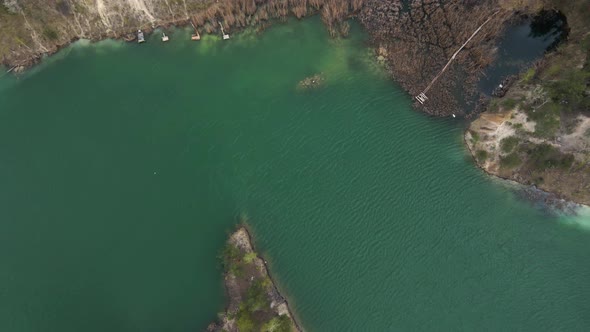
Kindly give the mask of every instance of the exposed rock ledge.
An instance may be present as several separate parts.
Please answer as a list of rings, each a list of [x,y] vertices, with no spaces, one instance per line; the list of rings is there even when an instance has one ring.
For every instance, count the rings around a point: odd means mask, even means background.
[[[224,269],[224,280],[227,296],[229,301],[225,313],[221,314],[218,321],[209,325],[206,331],[225,331],[232,332],[263,331],[286,332],[298,332],[303,331],[295,320],[287,301],[279,292],[274,282],[270,276],[266,261],[259,256],[254,249],[250,235],[246,227],[240,226],[230,237],[222,254]]]

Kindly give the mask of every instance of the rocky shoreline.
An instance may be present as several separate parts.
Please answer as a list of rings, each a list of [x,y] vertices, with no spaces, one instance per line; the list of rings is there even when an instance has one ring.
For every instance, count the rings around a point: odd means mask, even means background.
[[[536,14],[543,8],[553,9],[557,7],[569,17],[568,22],[574,30],[585,31],[583,0],[574,0],[562,5],[556,0],[537,1],[527,0],[516,2],[496,0],[473,1],[467,0],[415,0],[411,1],[393,0],[252,0],[184,0],[173,2],[165,0],[139,0],[131,1],[101,0],[91,4],[78,0],[51,2],[39,0],[0,0],[0,28],[9,32],[0,36],[0,61],[11,72],[18,73],[39,62],[44,56],[53,54],[72,42],[83,38],[93,41],[112,38],[134,41],[137,28],[149,33],[157,27],[162,28],[192,24],[203,33],[219,33],[219,21],[228,30],[235,31],[251,26],[265,27],[274,19],[284,19],[290,15],[298,19],[319,13],[332,37],[345,36],[348,31],[347,18],[356,17],[368,33],[379,60],[384,63],[393,78],[412,96],[416,96],[426,87],[457,49],[481,23],[488,19],[493,19],[457,56],[454,62],[428,92],[428,100],[424,103],[415,102],[414,106],[426,113],[437,116],[465,115],[465,107],[475,108],[474,114],[493,109],[494,105],[488,105],[475,88],[484,68],[494,62],[497,41],[506,27],[523,16]],[[466,142],[479,166],[490,174],[539,187],[575,201],[588,204],[588,200],[570,195],[559,189],[558,182],[563,181],[564,171],[553,169],[558,176],[549,176],[554,182],[547,182],[545,176],[525,176],[529,169],[511,174],[499,171],[500,153],[469,144],[477,131],[472,128],[466,134]],[[304,81],[298,86],[304,88],[320,86],[322,79]],[[495,157],[496,162],[481,163],[481,150]],[[496,95],[510,99],[510,91],[503,87]],[[573,40],[582,41],[584,32],[573,31]],[[491,143],[494,138],[490,136],[489,146],[499,147],[500,142]],[[576,184],[575,177],[570,177],[572,186]],[[583,191],[587,188],[583,186],[575,190]]]
[[[222,255],[224,270],[224,283],[228,300],[225,313],[221,314],[217,322],[213,322],[208,326],[207,331],[220,331],[237,332],[254,331],[299,332],[304,331],[296,321],[287,301],[280,293],[275,282],[272,278],[266,261],[255,251],[251,235],[246,226],[242,225],[229,237]]]
[[[536,188],[550,194],[542,197],[556,202],[563,200],[590,206],[590,35],[588,28],[590,9],[583,1],[571,1],[556,8],[567,17],[569,39],[560,45],[557,51],[550,52],[533,66],[525,70],[495,97],[490,101],[486,112],[470,123],[464,135],[464,140],[476,164],[488,174]]]

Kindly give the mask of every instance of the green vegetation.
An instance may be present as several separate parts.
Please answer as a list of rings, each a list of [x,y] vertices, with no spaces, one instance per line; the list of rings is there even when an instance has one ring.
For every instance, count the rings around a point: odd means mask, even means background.
[[[546,83],[544,87],[553,101],[564,105],[564,109],[570,111],[578,111],[590,107],[590,98],[586,95],[586,91],[588,88],[588,81],[590,78],[590,72],[587,70],[579,70],[575,68],[571,68],[563,72],[559,80],[554,80]]]
[[[476,157],[477,161],[481,163],[485,162],[488,158],[488,154],[487,151],[483,150],[480,150],[476,151]]]
[[[248,264],[252,263],[252,262],[257,256],[255,252],[251,252],[246,254],[245,254],[243,258],[244,263]]]
[[[562,70],[562,65],[557,63],[552,65],[547,69],[545,70],[544,75],[546,75],[548,77],[554,77],[558,75]]]
[[[589,130],[588,128],[584,134],[584,136],[590,138],[590,127]]]
[[[291,323],[288,317],[284,316],[275,317],[266,322],[260,319],[261,316],[268,315],[266,312],[270,307],[268,296],[269,289],[272,285],[270,279],[265,278],[263,279],[255,280],[248,289],[246,295],[245,300],[240,305],[239,311],[236,315],[236,321],[239,331],[243,332],[256,331],[290,331]]]
[[[292,331],[292,319],[286,315],[280,317],[275,310],[270,307],[271,295],[274,286],[263,268],[261,271],[255,263],[258,256],[255,252],[249,250],[247,251],[235,245],[235,241],[231,241],[226,244],[220,256],[225,272],[229,275],[234,275],[236,281],[225,285],[231,289],[231,293],[239,293],[238,302],[232,304],[238,311],[227,312],[227,317],[234,320],[237,328],[241,332],[267,331],[280,332]]]
[[[518,155],[514,152],[506,156],[501,156],[500,159],[500,166],[505,169],[512,169],[522,164],[522,161]]]
[[[10,13],[8,9],[4,3],[0,3],[0,16],[5,15],[11,14]]]
[[[288,332],[292,330],[292,325],[290,320],[285,316],[279,316],[281,317],[276,317],[272,319],[268,322],[262,326],[261,331],[264,332]]]
[[[43,31],[43,35],[50,40],[57,40],[58,38],[58,33],[54,30],[48,27],[46,27]]]
[[[224,270],[238,277],[242,275],[244,270],[243,265],[240,260],[241,260],[240,250],[234,245],[227,243],[222,252],[221,257],[222,263]]]
[[[515,100],[511,98],[507,98],[501,102],[501,106],[506,109],[514,109],[517,105],[519,103]]]
[[[515,147],[519,144],[519,140],[518,137],[514,136],[510,136],[505,138],[501,140],[500,145],[502,152],[507,153],[509,153],[513,151]]]
[[[536,122],[534,135],[542,138],[553,138],[556,134],[560,126],[560,119],[559,115],[560,109],[560,105],[553,103],[548,103],[541,108],[536,110],[532,110],[527,112],[529,119]]]
[[[558,149],[551,145],[546,143],[542,143],[527,149],[526,151],[529,157],[529,162],[532,168],[542,170],[551,168],[570,169],[574,161],[574,156],[570,154],[563,154]]]
[[[499,110],[499,104],[498,99],[495,98],[491,100],[488,106],[488,111],[494,113],[498,112]]]
[[[530,68],[524,73],[522,79],[522,83],[527,84],[531,83],[534,78],[536,74],[536,72],[535,68]]]
[[[475,131],[470,131],[472,137],[471,140],[472,143],[475,144],[478,142],[479,142],[480,138],[479,134]]]

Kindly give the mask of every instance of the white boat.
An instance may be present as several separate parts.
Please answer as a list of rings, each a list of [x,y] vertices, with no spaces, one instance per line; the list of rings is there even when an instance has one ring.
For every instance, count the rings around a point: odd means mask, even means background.
[[[169,41],[169,37],[166,35],[164,34],[166,33],[162,33],[162,41],[165,42]]]
[[[140,30],[139,29],[137,34],[138,42],[138,43],[142,43],[145,42],[144,33]]]

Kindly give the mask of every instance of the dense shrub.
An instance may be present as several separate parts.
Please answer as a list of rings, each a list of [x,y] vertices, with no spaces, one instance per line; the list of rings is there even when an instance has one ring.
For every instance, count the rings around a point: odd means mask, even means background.
[[[513,151],[515,147],[519,144],[519,140],[518,137],[514,136],[510,136],[510,137],[503,138],[500,143],[501,150],[505,153],[509,153]]]
[[[518,154],[514,153],[508,154],[510,155],[500,157],[500,165],[502,168],[511,169],[521,165],[522,161],[518,155]]]
[[[510,98],[506,98],[508,99],[503,100],[501,105],[502,105],[503,108],[508,109],[512,109],[516,107],[518,103],[515,99]]]
[[[476,157],[477,161],[481,163],[485,162],[488,158],[488,154],[487,151],[483,150],[480,150],[476,151]]]
[[[531,165],[532,166],[537,169],[543,170],[551,168],[555,168],[568,169],[573,165],[575,159],[572,154],[565,154],[561,153],[558,149],[551,145],[546,143],[535,145],[535,146],[527,151]]]
[[[525,84],[527,84],[531,83],[534,78],[536,74],[536,70],[534,68],[530,68],[523,74],[522,81]]]
[[[559,113],[561,108],[559,104],[553,103],[548,103],[539,109],[528,111],[527,114],[528,118],[536,123],[534,132],[535,136],[545,138],[551,138],[555,136],[557,132],[560,127],[560,120]]]

